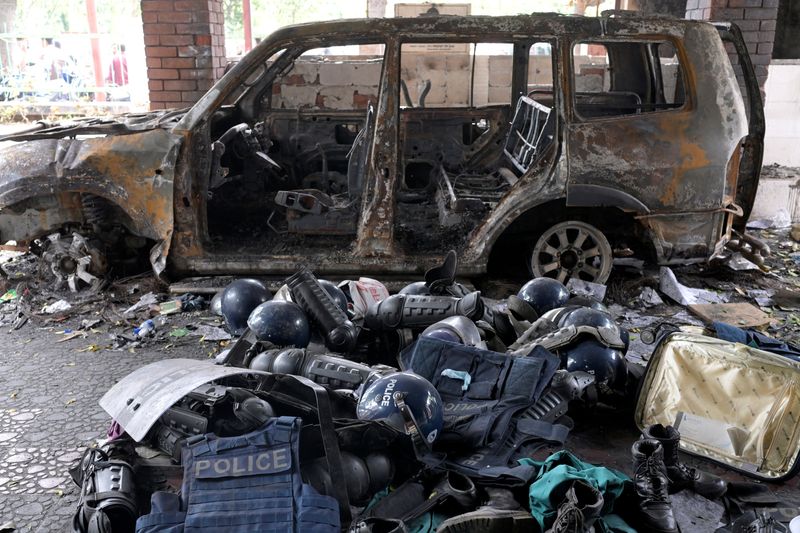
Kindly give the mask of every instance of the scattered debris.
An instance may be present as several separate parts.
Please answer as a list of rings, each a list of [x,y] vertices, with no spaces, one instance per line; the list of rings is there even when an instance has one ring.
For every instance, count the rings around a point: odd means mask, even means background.
[[[657,292],[651,287],[642,287],[642,290],[639,296],[639,301],[643,303],[645,307],[653,307],[664,304],[663,300]]]
[[[130,315],[141,309],[147,308],[158,303],[158,298],[153,292],[149,292],[144,295],[133,305],[126,309],[123,313],[123,315]]]
[[[181,312],[182,307],[180,298],[176,300],[171,300],[161,303],[159,307],[159,313],[162,315],[166,315],[175,314]]]
[[[785,209],[780,208],[771,217],[767,218],[748,221],[747,226],[748,229],[780,229],[789,227],[792,225],[791,214]]]
[[[725,303],[721,304],[694,304],[689,306],[690,311],[700,317],[707,323],[722,322],[742,328],[746,328],[753,327],[758,328],[766,326],[772,322],[772,318],[767,314],[748,303]]]
[[[759,270],[759,266],[745,258],[740,252],[736,252],[727,260],[725,264],[730,268],[737,271],[742,271]]]
[[[97,318],[99,319],[82,319],[80,324],[79,329],[86,330],[92,329],[98,325],[103,322],[103,319]]]
[[[682,305],[687,306],[700,303],[723,303],[728,300],[724,296],[712,291],[687,287],[679,283],[673,271],[668,267],[660,267],[660,284],[659,288],[661,292],[676,302]]]
[[[63,312],[72,308],[71,304],[65,300],[60,300],[42,308],[42,314],[53,314]]]
[[[16,289],[11,289],[1,296],[0,297],[0,302],[4,302],[13,300],[17,298],[18,296]]]
[[[606,285],[586,281],[573,277],[568,280],[566,286],[573,295],[591,298],[601,302],[604,300],[607,289]]]
[[[230,340],[232,337],[230,333],[219,327],[207,325],[199,325],[196,329],[189,331],[189,334],[195,336],[201,336],[204,340],[211,341],[219,341]]]
[[[141,325],[133,330],[134,335],[139,338],[143,338],[151,336],[155,333],[155,324],[152,318],[144,321]]]
[[[186,328],[177,328],[175,329],[174,329],[168,334],[170,337],[179,338],[187,336],[189,334],[189,330]]]

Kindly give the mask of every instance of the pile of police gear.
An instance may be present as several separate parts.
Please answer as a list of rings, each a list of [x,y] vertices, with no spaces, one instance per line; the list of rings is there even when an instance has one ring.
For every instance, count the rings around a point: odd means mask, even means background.
[[[668,512],[652,513],[651,502],[663,503],[653,445],[645,440],[633,456],[648,455],[634,482],[619,472],[593,467],[562,451],[539,463],[530,458],[562,448],[573,424],[567,413],[572,407],[624,401],[637,386],[623,356],[629,339],[600,302],[573,297],[559,281],[535,278],[506,300],[494,303],[455,281],[456,257],[451,251],[442,266],[428,271],[424,279],[391,296],[377,281],[365,279],[333,285],[302,268],[274,295],[256,280],[237,280],[216,300],[230,330],[240,338],[212,362],[168,359],[140,368],[116,384],[101,400],[101,406],[114,418],[116,430],[102,450],[88,454],[75,481],[83,486],[75,531],[133,531],[141,531],[330,531],[345,529],[360,532],[424,530],[457,531],[590,531],[608,514],[624,532],[628,522],[644,523],[653,531],[676,531]]]

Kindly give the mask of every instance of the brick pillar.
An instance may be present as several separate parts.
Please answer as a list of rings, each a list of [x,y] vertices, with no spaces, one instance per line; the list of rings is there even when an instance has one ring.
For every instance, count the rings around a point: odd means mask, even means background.
[[[150,109],[157,109],[190,106],[199,99],[224,72],[226,61],[224,49],[224,33],[222,0],[141,0],[141,4],[146,60],[148,72]]]
[[[701,20],[730,21],[736,23],[742,31],[762,92],[767,78],[767,68],[771,59],[774,41],[779,0],[687,0],[686,18]],[[738,67],[735,61],[733,66]]]

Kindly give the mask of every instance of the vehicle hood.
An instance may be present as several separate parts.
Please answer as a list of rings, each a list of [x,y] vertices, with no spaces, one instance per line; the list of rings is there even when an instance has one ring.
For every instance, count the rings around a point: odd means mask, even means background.
[[[108,117],[87,117],[79,119],[59,122],[38,121],[29,128],[8,135],[0,136],[0,141],[23,141],[53,138],[73,137],[79,135],[121,135],[157,129],[171,130],[186,113],[189,108],[176,110],[172,109],[138,113],[129,113]]]

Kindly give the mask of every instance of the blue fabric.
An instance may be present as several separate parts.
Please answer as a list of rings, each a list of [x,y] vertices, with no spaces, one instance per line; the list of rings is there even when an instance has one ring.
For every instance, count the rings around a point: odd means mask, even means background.
[[[623,493],[632,489],[632,482],[625,474],[608,468],[596,466],[582,461],[567,451],[560,451],[551,455],[542,462],[529,459],[521,459],[519,463],[535,467],[539,471],[529,487],[529,502],[532,514],[539,524],[542,531],[547,530],[556,518],[558,508],[572,482],[576,480],[582,480],[593,486],[603,495],[604,503],[602,515],[597,524],[598,531],[620,533],[636,533],[636,530],[628,526],[623,519],[614,513],[616,505]]]
[[[180,510],[180,497],[178,494],[165,492],[154,492],[151,497],[151,510],[149,514],[139,517],[136,524],[136,533],[183,533],[186,512]]]
[[[736,342],[755,348],[781,355],[791,359],[800,363],[800,347],[780,340],[769,337],[751,328],[746,330],[721,322],[714,322],[713,326],[719,339]]]
[[[259,429],[246,435],[222,438],[210,434],[189,439],[183,453],[184,477],[179,506],[176,507],[175,496],[153,496],[154,511],[136,523],[142,527],[137,533],[243,533],[253,531],[332,533],[340,531],[339,509],[335,498],[318,494],[310,485],[303,484],[300,473],[299,456],[299,437],[301,422],[299,418],[280,417],[272,419]],[[182,511],[185,516],[181,530],[177,521],[179,515],[176,511]],[[169,512],[162,512],[165,505]]]

